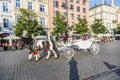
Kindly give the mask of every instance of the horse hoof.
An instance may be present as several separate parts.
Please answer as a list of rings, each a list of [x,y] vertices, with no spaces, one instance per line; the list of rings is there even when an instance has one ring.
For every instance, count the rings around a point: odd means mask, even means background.
[[[58,57],[55,57],[55,59],[58,59]]]
[[[46,58],[46,60],[49,60],[51,58]]]
[[[31,60],[33,59],[29,59],[29,62],[33,61]]]
[[[41,59],[37,59],[39,60],[35,60],[35,62],[37,62]]]

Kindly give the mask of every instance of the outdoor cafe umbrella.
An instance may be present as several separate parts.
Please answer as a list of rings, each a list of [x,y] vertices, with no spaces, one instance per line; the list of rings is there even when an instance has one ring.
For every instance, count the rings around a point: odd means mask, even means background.
[[[34,37],[36,39],[41,39],[42,38],[43,39],[48,37],[46,36],[39,35]]]
[[[20,37],[13,35],[9,35],[11,36],[4,37],[3,39],[20,39]]]
[[[2,39],[8,39],[10,44],[8,45],[12,46],[12,39],[20,39],[20,37],[14,35],[10,35],[10,36],[5,37]]]

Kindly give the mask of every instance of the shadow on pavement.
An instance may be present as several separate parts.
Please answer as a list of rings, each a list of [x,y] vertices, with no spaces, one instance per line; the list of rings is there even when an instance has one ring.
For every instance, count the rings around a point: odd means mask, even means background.
[[[103,62],[108,68],[109,69],[113,72],[118,76],[120,77],[120,68],[119,68],[116,66],[112,64],[110,64],[107,62],[103,61]]]
[[[72,57],[72,58],[69,63],[70,67],[69,80],[79,80],[79,77],[77,68],[77,64],[76,60]]]
[[[116,66],[112,64],[107,63],[109,62],[104,61],[103,62],[105,65],[110,71],[103,72],[99,74],[94,75],[96,76],[91,76],[87,78],[83,79],[84,80],[103,80],[98,78],[100,78],[105,76],[109,76],[109,74],[114,73],[119,77],[120,77],[120,68],[119,68]],[[114,79],[109,79],[112,80],[116,80]],[[120,79],[115,79],[118,80]]]

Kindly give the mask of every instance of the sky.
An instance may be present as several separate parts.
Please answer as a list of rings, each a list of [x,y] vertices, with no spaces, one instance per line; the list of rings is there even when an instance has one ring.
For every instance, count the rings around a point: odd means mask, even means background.
[[[91,7],[89,8],[94,7],[95,3],[98,4],[102,3],[102,0],[90,0],[90,2],[89,7]],[[114,0],[114,3],[115,5],[120,7],[120,0]],[[111,0],[105,0],[107,4],[110,4],[111,2]]]

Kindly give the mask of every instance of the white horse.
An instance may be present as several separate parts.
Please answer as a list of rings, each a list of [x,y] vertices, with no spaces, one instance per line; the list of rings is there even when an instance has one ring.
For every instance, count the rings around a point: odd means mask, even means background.
[[[57,57],[57,55],[53,48],[53,44],[51,40],[50,39],[48,40],[38,40],[36,44],[38,48],[43,49],[47,51],[47,54],[46,59],[49,59],[50,57],[50,55],[51,51],[54,55],[56,59]],[[48,43],[47,44],[47,42],[48,42]],[[45,47],[46,47],[46,48],[45,49]]]

